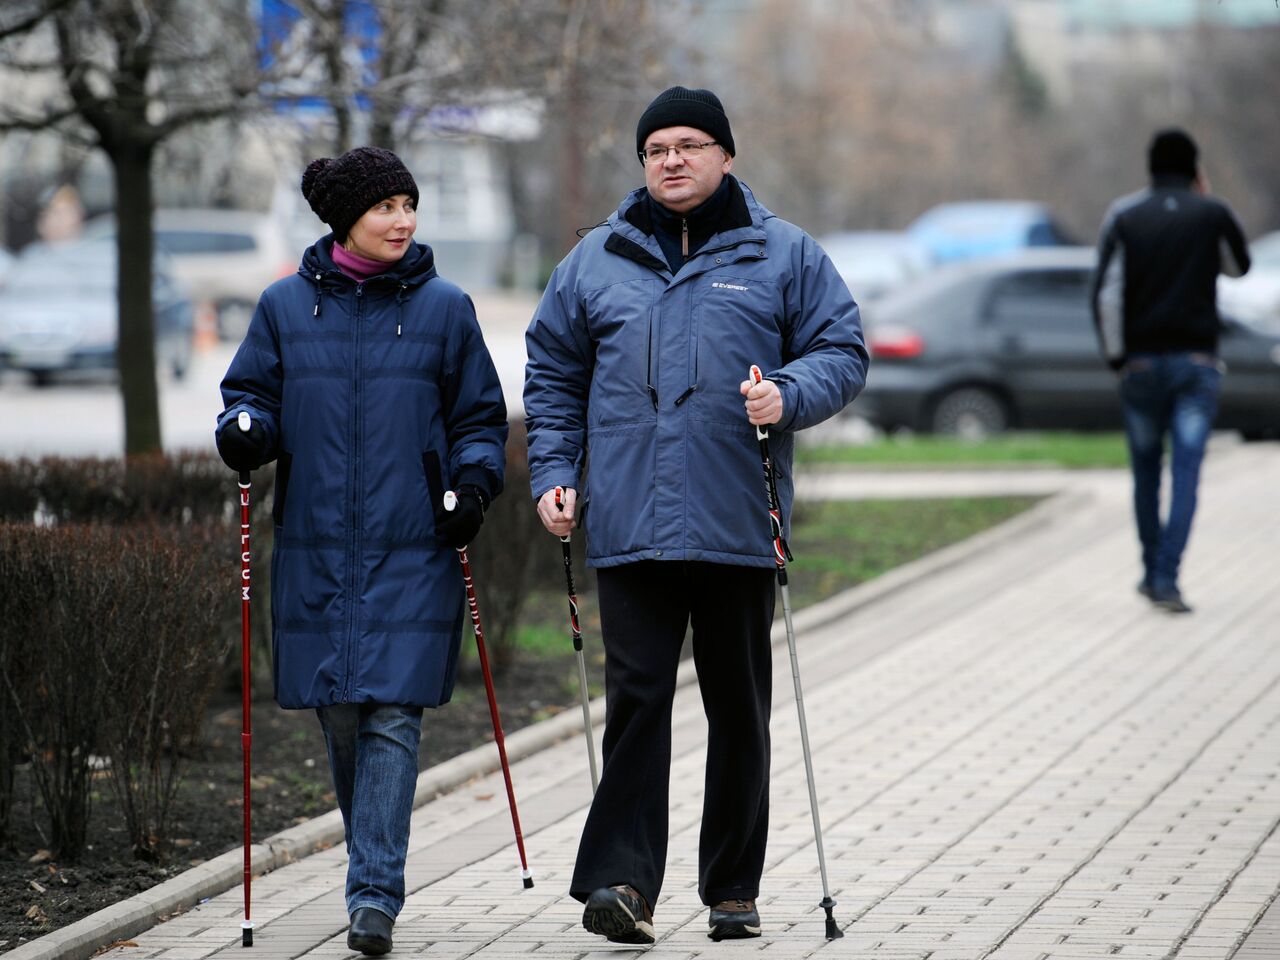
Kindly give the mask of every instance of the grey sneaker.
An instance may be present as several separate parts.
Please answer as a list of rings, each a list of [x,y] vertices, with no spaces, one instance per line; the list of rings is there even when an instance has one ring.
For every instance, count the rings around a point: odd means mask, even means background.
[[[722,901],[711,908],[709,919],[710,931],[708,935],[714,941],[759,937],[762,932],[755,899],[747,900],[738,899]]]
[[[609,942],[629,944],[652,944],[655,940],[652,913],[644,898],[630,885],[615,885],[594,891],[587,900],[582,921],[585,929],[594,934],[604,936]]]
[[[1184,600],[1176,587],[1168,588],[1155,588],[1151,596],[1151,600],[1156,607],[1171,613],[1183,614],[1192,612],[1192,608]]]

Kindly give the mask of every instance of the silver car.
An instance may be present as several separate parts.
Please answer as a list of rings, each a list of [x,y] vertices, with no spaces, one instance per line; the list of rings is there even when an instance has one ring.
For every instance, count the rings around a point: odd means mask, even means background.
[[[38,385],[48,384],[59,374],[81,371],[115,371],[118,334],[116,251],[113,242],[90,241],[65,244],[36,244],[22,250],[0,289],[0,366],[29,372]],[[153,297],[157,359],[177,379],[184,377],[191,362],[193,315],[191,302],[170,275],[162,258],[158,258],[153,273]]]

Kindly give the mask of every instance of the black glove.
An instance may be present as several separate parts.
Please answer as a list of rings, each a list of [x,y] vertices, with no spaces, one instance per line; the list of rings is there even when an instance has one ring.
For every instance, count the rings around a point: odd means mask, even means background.
[[[475,538],[483,522],[485,503],[484,495],[477,487],[466,485],[456,489],[457,501],[454,510],[442,514],[437,520],[437,534],[449,546],[455,549],[467,546]]]
[[[239,426],[237,417],[231,417],[217,433],[216,444],[219,454],[228,467],[238,472],[254,470],[265,462],[267,455],[267,435],[264,427],[259,420],[253,419],[249,431],[242,431]]]

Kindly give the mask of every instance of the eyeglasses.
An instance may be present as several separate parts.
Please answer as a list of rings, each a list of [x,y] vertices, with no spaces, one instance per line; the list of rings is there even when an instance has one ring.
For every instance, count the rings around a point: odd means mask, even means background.
[[[678,158],[685,159],[699,156],[708,146],[717,145],[717,141],[709,140],[704,142],[684,141],[672,146],[649,146],[640,152],[639,156],[642,162],[648,164],[655,164],[665,162],[669,152],[674,150]]]

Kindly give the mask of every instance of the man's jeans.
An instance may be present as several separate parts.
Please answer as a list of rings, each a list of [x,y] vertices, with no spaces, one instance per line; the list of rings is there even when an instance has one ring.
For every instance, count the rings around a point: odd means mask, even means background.
[[[1199,471],[1216,411],[1222,373],[1215,357],[1203,353],[1182,353],[1130,355],[1122,373],[1120,389],[1134,481],[1134,505],[1144,567],[1144,582],[1158,592],[1176,589],[1180,561],[1188,539],[1196,506]],[[1166,433],[1172,437],[1171,500],[1166,522],[1161,526],[1159,501],[1163,444]]]
[[[404,873],[414,792],[418,773],[417,754],[421,730],[422,707],[365,703],[333,705],[316,709],[326,738],[336,795],[343,816],[349,860],[346,883],[346,899],[349,914],[362,907],[374,907],[394,919],[403,907],[405,895]]]

